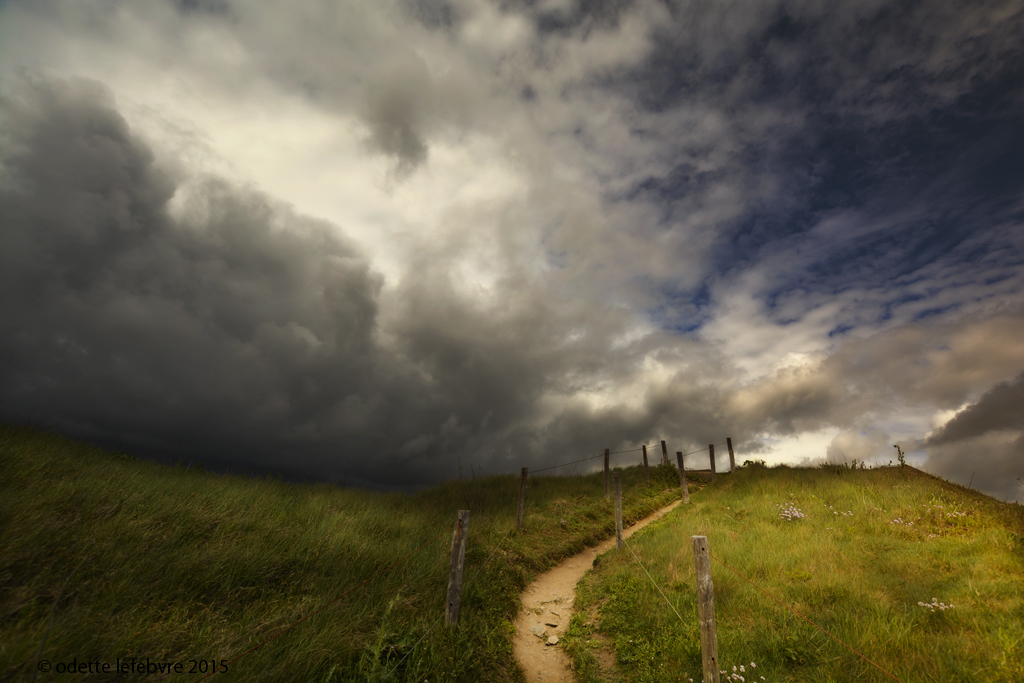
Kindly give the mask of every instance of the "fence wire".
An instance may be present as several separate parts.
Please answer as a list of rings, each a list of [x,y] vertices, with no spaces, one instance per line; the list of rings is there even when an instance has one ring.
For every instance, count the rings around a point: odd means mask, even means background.
[[[604,457],[604,453],[597,455],[585,458],[540,468],[529,470],[529,474],[533,474],[580,463],[595,459]],[[611,452],[608,453],[609,456],[626,453],[641,452],[644,447],[642,446],[638,448]],[[660,447],[649,445],[645,447],[651,450]],[[706,448],[702,450],[708,450]]]
[[[603,457],[603,453],[599,455],[559,464],[528,471],[531,475],[536,473],[580,463]]]
[[[333,601],[315,610],[249,649],[226,662],[225,666],[233,664],[245,656],[296,627],[311,617],[337,604],[348,595],[394,568],[428,546],[445,534],[449,530],[445,529],[435,536],[401,558],[359,583],[345,591]],[[529,475],[573,465],[607,456],[644,451],[645,445],[638,448],[610,452],[529,471]],[[400,661],[384,676],[387,678],[393,675],[444,617],[443,612],[431,625]],[[471,582],[467,585],[467,589],[472,587],[479,578],[498,550],[516,527],[513,525],[494,548],[483,565],[476,572]],[[641,562],[634,551],[627,543],[627,547],[637,562],[676,615],[682,620],[681,616]],[[200,683],[218,672],[214,670],[198,679],[194,683]],[[684,455],[691,455],[710,450],[705,448]],[[655,450],[661,444],[657,444],[652,446],[648,445],[646,449]],[[853,649],[846,646],[857,654]],[[715,444],[718,446],[726,444]]]
[[[829,632],[805,616],[801,614],[765,589],[759,586],[736,570],[726,564],[720,559],[709,551],[709,555],[724,567],[763,593],[799,618],[807,622],[830,638],[890,677],[900,683],[904,683],[901,679]],[[639,558],[627,541],[623,538],[623,543],[627,548],[635,561],[647,576],[650,581],[681,622],[685,623],[685,621]]]
[[[661,595],[672,610],[680,620],[681,622],[685,623],[685,622],[674,605],[669,600],[665,594],[638,557],[626,540],[623,538],[623,543],[629,550],[637,564],[638,564]]]

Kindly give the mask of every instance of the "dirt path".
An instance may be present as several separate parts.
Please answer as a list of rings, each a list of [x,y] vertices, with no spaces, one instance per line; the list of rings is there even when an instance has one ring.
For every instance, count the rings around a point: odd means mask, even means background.
[[[523,605],[515,622],[514,652],[530,683],[575,683],[577,679],[570,667],[570,659],[557,644],[568,627],[573,611],[576,584],[593,565],[595,557],[616,545],[613,536],[599,545],[569,558],[542,575],[526,588],[522,596]],[[622,531],[625,539],[647,524],[660,518],[680,504],[676,501]]]

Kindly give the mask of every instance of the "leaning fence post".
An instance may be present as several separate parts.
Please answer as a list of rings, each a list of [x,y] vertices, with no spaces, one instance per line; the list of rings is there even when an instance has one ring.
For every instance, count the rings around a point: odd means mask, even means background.
[[[727,437],[727,444],[729,452],[730,460],[730,472],[735,471],[735,457],[731,437]]]
[[[516,529],[521,531],[523,522],[525,501],[525,495],[528,473],[528,468],[523,467],[521,471],[521,481],[516,522]]]
[[[452,541],[450,570],[446,608],[446,624],[450,627],[457,625],[459,614],[463,573],[466,545],[470,515],[470,510],[459,510]]]
[[[605,484],[605,499],[608,499],[610,497],[609,486],[609,463],[610,449],[606,448],[604,455],[604,462]]]
[[[682,451],[676,453],[680,480],[680,484],[682,493],[682,498],[684,505],[689,503],[688,483],[686,478]]]
[[[712,481],[716,480],[717,476],[716,469],[715,456],[714,445],[709,443],[710,466],[711,472],[711,477]]]
[[[648,459],[647,446],[643,444],[643,459],[645,478],[645,482],[649,484],[650,483],[649,472]]]
[[[710,568],[710,548],[706,536],[692,536],[691,540],[693,549],[696,573],[699,621],[703,668],[703,683],[719,683],[719,663],[717,653],[717,638],[714,608],[713,585]]]
[[[620,471],[615,471],[614,476],[615,502],[616,545],[621,550],[623,542],[622,532],[623,528],[622,513],[622,501],[621,480]]]
[[[668,464],[668,453],[665,439],[660,442],[663,456],[663,464]]]

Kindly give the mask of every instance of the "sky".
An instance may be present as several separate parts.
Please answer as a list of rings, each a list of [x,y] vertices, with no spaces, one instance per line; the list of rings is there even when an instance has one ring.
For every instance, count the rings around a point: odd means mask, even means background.
[[[459,477],[519,472],[665,440],[672,454],[733,440],[739,463],[895,462],[898,444],[913,465],[1008,501],[1024,496],[1024,2],[741,0],[294,0],[5,0],[0,12],[0,420],[33,422],[147,458],[381,489],[409,489]],[[637,463],[633,452],[612,464]]]

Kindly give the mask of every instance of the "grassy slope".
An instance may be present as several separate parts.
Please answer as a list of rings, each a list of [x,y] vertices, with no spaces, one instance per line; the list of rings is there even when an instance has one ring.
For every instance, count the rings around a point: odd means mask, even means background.
[[[725,476],[629,543],[683,618],[677,617],[626,549],[607,553],[579,587],[576,615],[566,642],[585,680],[700,681],[701,665],[691,534],[707,535],[713,555],[906,682],[993,681],[1024,682],[1024,510],[915,471],[890,468],[873,470],[764,468],[755,465]],[[731,674],[733,665],[746,664],[746,681],[881,681],[893,680],[797,617],[712,559],[720,663]],[[618,662],[613,671],[600,673],[594,650],[603,643],[614,648]],[[793,505],[807,516],[790,522],[780,518],[778,506]],[[935,599],[955,608],[935,611],[917,604]]]
[[[211,681],[317,681],[382,680],[409,653],[400,670],[385,680],[476,681],[521,681],[511,650],[511,628],[522,588],[541,570],[613,533],[613,509],[603,498],[603,476],[531,478],[524,533],[505,535],[514,525],[519,477],[503,476],[444,484],[415,495],[388,495],[209,474],[137,461],[57,436],[19,427],[0,426],[0,681],[31,681],[39,647],[46,637],[40,659],[58,662],[136,658],[182,662],[231,659],[353,588],[351,595],[240,659]],[[457,509],[472,509],[460,627],[450,632],[441,622],[416,648],[411,648],[443,612],[451,534]],[[651,487],[642,486],[639,468],[625,470],[626,520],[640,518],[678,496],[676,472],[667,467],[656,470]],[[435,541],[393,570],[359,588],[359,583],[434,537]],[[194,681],[200,676],[184,674],[127,679]],[[75,681],[109,680],[111,675],[75,674]],[[40,674],[39,681],[68,677]],[[483,571],[487,557],[506,538]]]

